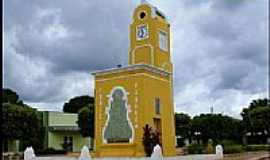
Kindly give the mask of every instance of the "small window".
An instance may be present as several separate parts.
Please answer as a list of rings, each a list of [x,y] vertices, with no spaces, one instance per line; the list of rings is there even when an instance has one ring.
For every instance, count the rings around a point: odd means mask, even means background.
[[[139,16],[141,18],[139,19],[144,19],[146,15],[146,13],[145,12],[141,12]]]
[[[64,136],[63,143],[63,149],[67,151],[71,151],[72,153],[73,149],[73,137],[71,136]]]
[[[162,50],[167,51],[168,49],[167,35],[166,32],[160,31],[159,34],[159,48]]]
[[[160,113],[160,99],[159,98],[155,98],[155,113],[159,115]]]

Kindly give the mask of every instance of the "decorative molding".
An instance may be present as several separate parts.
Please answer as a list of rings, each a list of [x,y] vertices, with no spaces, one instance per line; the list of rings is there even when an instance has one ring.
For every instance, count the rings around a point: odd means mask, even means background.
[[[99,105],[102,105],[102,94],[99,94]]]
[[[135,89],[136,89],[138,85],[138,83],[136,81],[134,85]]]
[[[172,74],[172,73],[167,71],[162,68],[159,68],[155,66],[147,64],[133,64],[135,65],[130,65],[125,67],[119,68],[114,68],[108,69],[92,72],[92,75],[99,76],[100,76],[116,73],[120,73],[126,71],[133,71],[139,69],[144,69],[148,71],[152,71],[151,72],[159,74],[163,76],[168,76]]]
[[[100,82],[116,79],[127,78],[134,77],[142,75],[155,79],[169,83],[172,81],[160,78],[153,76],[143,73],[138,73],[136,74],[124,76],[120,76],[112,78],[109,78],[98,80],[95,81]]]
[[[138,103],[138,98],[139,97],[135,96],[135,103]]]
[[[150,44],[146,44],[137,46],[135,48],[134,47],[131,53],[132,64],[135,64],[135,57],[134,52],[138,49],[144,47],[149,47],[151,50],[150,55],[151,53],[151,65],[154,65],[154,49],[152,45]]]

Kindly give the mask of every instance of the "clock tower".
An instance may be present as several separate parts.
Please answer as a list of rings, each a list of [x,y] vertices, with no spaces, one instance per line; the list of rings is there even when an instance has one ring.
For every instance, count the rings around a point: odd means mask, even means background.
[[[172,73],[172,65],[170,59],[170,25],[165,15],[159,10],[155,7],[151,5],[146,2],[144,2],[136,8],[133,15],[132,22],[130,26],[130,40],[129,63],[130,65],[137,64],[147,64],[167,71]]]
[[[129,58],[129,65],[127,66],[97,71],[93,73],[95,82],[95,127],[94,150],[91,154],[96,157],[110,157],[114,156],[131,157],[140,157],[145,156],[145,152],[143,144],[144,127],[148,124],[159,136],[159,142],[162,148],[162,152],[164,156],[176,156],[175,144],[176,145],[173,98],[172,65],[170,58],[170,26],[166,17],[160,10],[144,1],[142,3],[135,9],[130,27],[130,49],[128,54]]]

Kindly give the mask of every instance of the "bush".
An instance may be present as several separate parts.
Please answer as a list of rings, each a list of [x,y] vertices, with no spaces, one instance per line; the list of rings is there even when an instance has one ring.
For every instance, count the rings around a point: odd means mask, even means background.
[[[244,151],[244,149],[242,145],[235,142],[236,141],[228,140],[225,140],[221,141],[221,143],[223,147],[223,153],[225,154],[236,153],[240,153]]]
[[[48,148],[48,149],[37,151],[36,150],[36,155],[41,155],[56,154],[64,154],[68,153],[64,150],[57,150],[53,148]]]
[[[230,145],[225,145],[224,148],[224,154],[235,153],[240,153],[244,151],[242,145],[234,144]]]
[[[182,138],[177,138],[177,147],[184,147],[185,145],[185,141],[184,140],[186,139]]]
[[[150,157],[152,153],[154,146],[157,144],[161,145],[160,142],[159,136],[160,136],[158,132],[153,131],[151,127],[150,128],[148,124],[146,124],[144,128],[143,126],[144,133],[143,138],[143,144],[145,153],[147,157]]]
[[[245,151],[255,151],[264,150],[269,151],[270,149],[270,145],[248,145],[243,147]]]
[[[227,146],[234,145],[239,144],[235,142],[236,141],[228,140],[223,140],[220,142],[223,146]]]
[[[201,154],[205,152],[204,149],[205,147],[202,145],[196,144],[192,144],[188,146],[187,149],[188,154]]]

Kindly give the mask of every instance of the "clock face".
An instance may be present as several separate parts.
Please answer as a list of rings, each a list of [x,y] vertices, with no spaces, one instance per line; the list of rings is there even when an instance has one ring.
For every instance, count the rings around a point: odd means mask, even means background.
[[[142,26],[138,26],[137,29],[137,34],[136,32],[137,36],[137,40],[141,40],[147,38],[148,36],[148,32],[147,25],[140,25]]]

